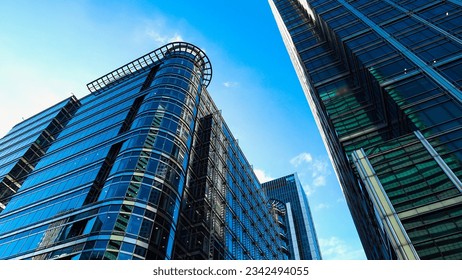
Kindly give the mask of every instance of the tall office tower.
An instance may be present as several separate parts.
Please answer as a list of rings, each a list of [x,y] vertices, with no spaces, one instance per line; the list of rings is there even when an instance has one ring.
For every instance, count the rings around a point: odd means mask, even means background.
[[[0,142],[0,259],[283,259],[287,257],[281,250],[282,241],[266,197],[251,168],[206,90],[211,78],[211,65],[205,53],[189,43],[170,43],[119,68],[87,85],[91,93],[80,100],[71,97],[15,126]]]
[[[308,201],[304,191],[296,173],[279,178],[262,184],[262,186],[268,196],[272,201],[275,208],[284,213],[278,220],[282,220],[285,225],[285,235],[288,242],[289,250],[289,258],[296,260],[321,260],[321,254],[314,225]]]
[[[271,8],[338,177],[368,259],[462,259],[462,69],[462,1],[398,0],[368,1],[326,0],[269,0]]]

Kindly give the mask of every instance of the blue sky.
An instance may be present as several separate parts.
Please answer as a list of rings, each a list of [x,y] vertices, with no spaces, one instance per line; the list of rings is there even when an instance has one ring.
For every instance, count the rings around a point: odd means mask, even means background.
[[[88,94],[86,84],[120,66],[170,41],[187,41],[203,49],[211,60],[213,71],[212,81],[208,89],[245,154],[259,177],[264,181],[297,172],[308,196],[324,259],[366,259],[343,196],[308,106],[283,43],[267,2],[242,0],[230,1],[192,0],[162,1],[106,1],[60,0],[22,1],[2,1],[0,15],[0,137],[4,136],[13,125],[73,94],[80,98]]]

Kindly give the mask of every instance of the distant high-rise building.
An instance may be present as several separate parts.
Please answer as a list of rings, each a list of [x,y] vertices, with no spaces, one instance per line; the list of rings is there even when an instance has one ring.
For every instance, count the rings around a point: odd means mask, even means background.
[[[284,234],[288,244],[289,258],[296,260],[321,260],[321,254],[315,229],[307,197],[298,178],[297,174],[292,174],[262,184],[263,189],[271,200],[275,208],[284,213],[279,219],[284,223],[285,230]]]
[[[285,44],[340,182],[368,259],[462,259],[462,7],[462,1],[398,0],[371,1],[367,0],[268,0]]]
[[[279,228],[272,215],[273,211],[256,177],[206,89],[211,79],[211,65],[205,53],[190,43],[177,42],[168,44],[127,64],[88,84],[90,94],[79,100],[73,96],[15,126],[0,142],[0,259],[286,259]]]

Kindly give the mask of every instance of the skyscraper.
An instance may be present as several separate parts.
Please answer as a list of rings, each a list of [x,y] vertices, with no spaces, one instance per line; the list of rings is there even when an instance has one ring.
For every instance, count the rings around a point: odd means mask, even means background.
[[[203,51],[188,42],[169,43],[87,84],[91,93],[79,100],[73,96],[16,125],[0,142],[0,259],[285,259],[278,228],[267,199],[256,177],[206,89],[211,79],[212,71],[210,61]]]
[[[363,0],[321,0],[268,0],[275,18],[343,190],[368,259],[462,259],[462,253],[462,47],[462,5],[461,1],[399,0],[369,1]]]
[[[321,260],[321,254],[308,200],[296,173],[279,178],[262,184],[262,186],[268,196],[279,209],[285,212],[284,220],[289,249],[289,258],[296,260]]]

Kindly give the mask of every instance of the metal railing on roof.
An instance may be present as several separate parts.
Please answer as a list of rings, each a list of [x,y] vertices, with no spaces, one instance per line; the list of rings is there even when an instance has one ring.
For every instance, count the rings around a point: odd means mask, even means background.
[[[171,42],[145,55],[140,57],[105,75],[87,84],[87,87],[92,94],[104,88],[108,88],[108,86],[118,84],[133,74],[141,70],[148,69],[153,65],[176,53],[188,53],[194,55],[196,64],[202,72],[202,85],[207,87],[211,81],[212,73],[211,63],[205,53],[199,48],[192,44],[184,42]]]

